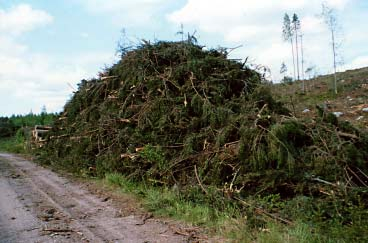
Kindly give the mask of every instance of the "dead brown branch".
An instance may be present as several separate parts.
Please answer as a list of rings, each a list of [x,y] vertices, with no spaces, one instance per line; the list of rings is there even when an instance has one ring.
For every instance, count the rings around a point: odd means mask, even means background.
[[[209,194],[208,193],[205,188],[204,188],[198,175],[197,169],[196,165],[194,165],[194,169],[195,175],[197,179],[198,183],[202,190],[205,194]]]
[[[245,206],[250,207],[254,207],[255,209],[255,213],[267,216],[268,217],[275,220],[288,225],[293,225],[293,222],[286,219],[280,217],[274,214],[270,213],[263,209],[259,207],[253,205],[239,198],[235,197],[233,198],[239,201],[239,202]]]
[[[112,76],[106,76],[99,78],[102,80],[110,79],[119,77],[115,75]]]
[[[42,229],[42,231],[49,232],[56,232],[60,233],[65,232],[63,233],[68,232],[74,232],[74,230],[70,229],[54,228],[44,228],[46,229]]]

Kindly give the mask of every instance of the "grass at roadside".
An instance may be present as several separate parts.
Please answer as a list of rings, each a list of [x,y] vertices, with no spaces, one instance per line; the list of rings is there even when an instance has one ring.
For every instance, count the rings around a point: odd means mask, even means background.
[[[11,137],[7,138],[1,138],[0,141],[0,150],[1,152],[20,153],[25,153],[25,146],[24,141],[16,137]]]
[[[313,231],[309,225],[301,222],[297,222],[292,225],[286,226],[271,220],[259,227],[249,226],[247,217],[241,211],[241,209],[230,203],[225,203],[221,211],[213,206],[211,202],[199,199],[206,196],[197,195],[197,200],[189,200],[188,197],[184,197],[178,192],[176,188],[161,188],[134,182],[119,174],[115,173],[106,175],[105,180],[109,185],[117,186],[123,193],[130,193],[136,196],[140,199],[143,206],[148,210],[158,216],[169,217],[183,221],[194,226],[201,226],[207,229],[210,234],[214,234],[229,239],[221,242],[259,242],[263,243],[276,242],[329,242],[331,241],[321,239],[316,235],[312,233]]]
[[[175,189],[160,188],[132,182],[119,174],[106,174],[106,180],[109,184],[116,185],[125,193],[133,193],[141,199],[144,207],[150,211],[154,212],[156,215],[165,216],[169,216],[173,218],[183,220],[198,226],[202,225],[214,227],[220,227],[223,223],[231,218],[236,216],[236,211],[230,207],[223,212],[221,212],[204,204],[200,204],[188,201],[181,197]]]

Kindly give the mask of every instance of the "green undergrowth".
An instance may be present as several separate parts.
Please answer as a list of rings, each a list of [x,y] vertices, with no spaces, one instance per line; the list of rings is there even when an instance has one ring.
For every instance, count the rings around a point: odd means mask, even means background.
[[[105,178],[108,183],[119,186],[123,193],[132,193],[143,199],[143,205],[147,210],[151,211],[160,216],[167,216],[187,222],[197,226],[208,226],[216,228],[220,227],[223,223],[225,221],[231,218],[235,218],[238,213],[235,206],[229,204],[221,211],[216,208],[211,206],[208,198],[204,197],[194,189],[191,194],[195,195],[197,199],[190,200],[190,196],[179,193],[178,189],[175,187],[171,188],[163,187],[155,187],[148,184],[133,182],[120,174],[107,174]]]
[[[351,207],[347,209],[341,209],[338,202],[328,203],[321,201],[316,204],[312,198],[299,197],[291,200],[282,200],[278,194],[269,195],[265,197],[255,196],[247,198],[247,206],[237,203],[214,191],[209,191],[205,194],[197,187],[193,187],[190,192],[180,193],[178,187],[157,187],[141,182],[134,182],[120,174],[113,173],[105,175],[105,180],[108,184],[117,186],[121,192],[135,195],[139,198],[146,209],[158,216],[169,217],[188,223],[194,226],[201,226],[213,235],[219,235],[227,239],[226,242],[306,242],[351,242],[352,238],[356,242],[364,242],[367,230],[366,210],[358,207]],[[350,222],[346,222],[347,219],[326,218],[325,214],[330,207],[335,207],[336,214],[347,213],[338,210],[349,210],[351,215]],[[278,221],[277,217],[286,214],[297,220],[289,224]],[[270,216],[261,212],[263,210],[269,212],[279,212]],[[322,221],[312,220],[311,217],[323,217]],[[356,226],[352,227],[352,220]]]
[[[23,138],[20,138],[15,136],[13,137],[1,138],[0,141],[0,151],[3,152],[15,153],[22,154],[26,153],[25,142]]]
[[[5,152],[26,154],[24,153],[31,153],[32,129],[37,125],[44,125],[51,126],[56,115],[57,114],[47,113],[44,111],[39,114],[35,114],[31,113],[27,115],[13,115],[10,117],[0,117],[0,151]]]

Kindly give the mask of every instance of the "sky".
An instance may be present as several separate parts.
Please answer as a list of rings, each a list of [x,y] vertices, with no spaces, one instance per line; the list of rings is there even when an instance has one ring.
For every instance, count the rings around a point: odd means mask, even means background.
[[[220,47],[231,48],[230,58],[243,59],[248,58],[248,63],[254,67],[266,66],[270,71],[267,77],[276,83],[281,79],[280,64],[284,61],[288,68],[287,75],[292,75],[292,56],[290,43],[282,40],[282,23],[285,12],[292,16],[295,12],[300,18],[303,37],[304,70],[308,67],[315,67],[316,74],[324,74],[333,72],[330,33],[320,16],[322,0],[175,0],[52,0],[0,0],[0,116],[8,116],[15,114],[39,113],[44,105],[48,112],[60,112],[77,87],[80,80],[96,77],[98,73],[118,60],[117,46],[120,40],[138,45],[142,39],[154,41],[159,40],[177,41],[182,39],[176,34],[183,25],[185,33],[194,33],[200,44],[210,49]],[[339,25],[337,32],[339,70],[353,69],[368,66],[368,28],[365,24],[368,17],[368,0],[327,0],[323,2],[335,10]]]

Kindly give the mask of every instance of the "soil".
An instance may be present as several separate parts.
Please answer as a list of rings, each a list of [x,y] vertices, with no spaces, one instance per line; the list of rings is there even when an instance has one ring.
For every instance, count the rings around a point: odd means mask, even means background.
[[[155,218],[149,213],[145,212],[136,205],[134,199],[100,188],[94,183],[77,181],[70,178],[61,176],[53,172],[19,156],[1,153],[0,158],[0,242],[125,242],[153,242],[208,242],[203,236],[199,237],[198,227],[187,227],[180,223]]]

